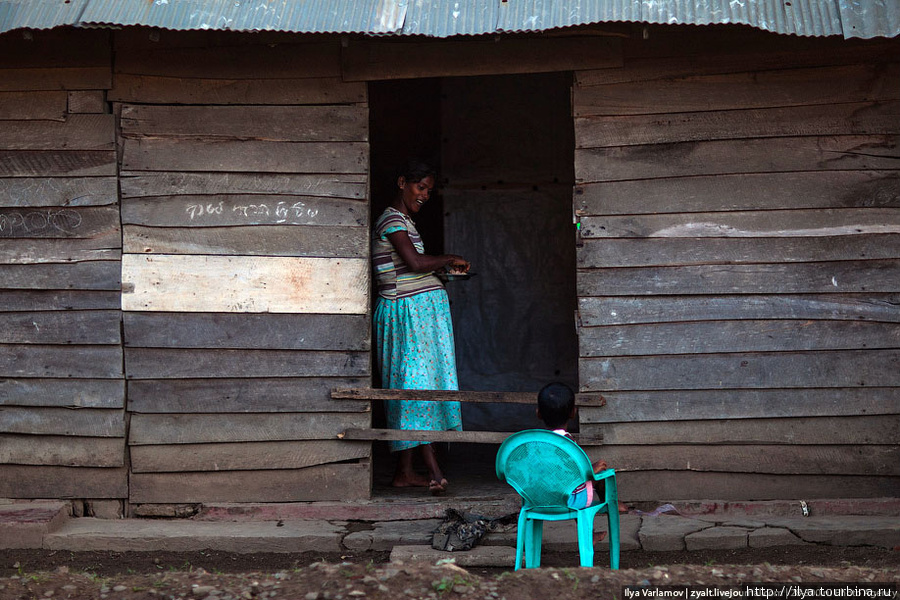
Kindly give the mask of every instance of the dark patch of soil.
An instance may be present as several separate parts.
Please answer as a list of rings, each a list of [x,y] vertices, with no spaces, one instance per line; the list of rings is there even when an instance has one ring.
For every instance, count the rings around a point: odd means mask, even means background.
[[[740,584],[768,582],[816,585],[838,582],[862,583],[885,582],[900,586],[900,552],[866,547],[799,546],[764,549],[694,552],[622,552],[620,571],[609,571],[607,554],[597,552],[595,569],[579,569],[576,554],[548,553],[543,558],[543,568],[518,571],[482,568],[462,569],[453,564],[411,563],[390,563],[387,551],[350,554],[235,554],[211,551],[193,552],[83,552],[28,550],[0,550],[0,600],[25,599],[89,598],[117,600],[202,598],[208,600],[253,600],[273,597],[295,600],[394,600],[419,599],[486,600],[622,598],[624,587],[716,585],[736,589]]]

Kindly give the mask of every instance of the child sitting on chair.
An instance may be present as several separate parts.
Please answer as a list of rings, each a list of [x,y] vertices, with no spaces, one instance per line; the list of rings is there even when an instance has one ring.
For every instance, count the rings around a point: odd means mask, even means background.
[[[568,420],[575,418],[575,394],[570,387],[562,383],[555,382],[544,386],[538,394],[538,400],[537,417],[543,421],[547,428],[560,435],[573,439],[567,430]],[[576,509],[584,508],[593,504],[604,500],[604,489],[594,490],[595,481],[587,481],[574,489],[568,502],[569,508]],[[599,460],[592,464],[595,474],[609,468],[605,461]],[[627,508],[620,502],[618,506],[619,512],[627,512]]]

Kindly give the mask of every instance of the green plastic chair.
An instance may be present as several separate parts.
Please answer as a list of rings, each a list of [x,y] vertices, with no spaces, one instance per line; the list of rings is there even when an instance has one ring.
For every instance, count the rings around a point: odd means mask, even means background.
[[[594,475],[592,464],[583,449],[571,439],[548,430],[533,429],[518,432],[508,437],[500,446],[496,460],[496,475],[513,487],[523,500],[518,520],[515,570],[520,569],[523,553],[526,568],[540,567],[543,521],[576,520],[581,567],[593,567],[594,556],[593,541],[593,523],[597,513],[606,513],[608,520],[610,556],[610,569],[618,569],[620,552],[618,506],[615,471],[610,468]],[[602,481],[606,484],[604,501],[582,509],[571,509],[566,505],[573,490],[586,481]]]

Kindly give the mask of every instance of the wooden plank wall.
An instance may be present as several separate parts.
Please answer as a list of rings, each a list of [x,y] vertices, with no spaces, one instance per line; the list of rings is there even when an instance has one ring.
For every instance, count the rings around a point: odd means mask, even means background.
[[[111,86],[110,38],[107,32],[36,31],[27,38],[19,33],[0,37],[0,498],[126,498],[124,383],[122,379],[120,288],[121,235],[117,195],[114,116],[108,110],[105,93]]]
[[[701,33],[689,38],[656,28],[647,41],[627,43],[623,68],[577,72],[574,93],[577,182],[573,205],[582,222],[583,245],[577,250],[581,390],[604,392],[606,407],[580,410],[581,433],[602,435],[606,444],[589,452],[620,470],[620,491],[627,500],[714,499],[783,499],[819,497],[896,496],[900,491],[900,152],[900,45],[897,41],[841,42],[756,35]]]
[[[337,441],[343,429],[371,425],[367,402],[331,401],[330,388],[370,385],[368,226],[368,115],[365,84],[340,81],[340,42],[333,38],[298,43],[297,36],[159,32],[155,42],[144,32],[124,32],[116,36],[115,84],[110,93],[121,129],[121,181],[124,252],[122,267],[125,359],[130,416],[131,503],[308,501],[367,497],[370,487],[369,443]]]

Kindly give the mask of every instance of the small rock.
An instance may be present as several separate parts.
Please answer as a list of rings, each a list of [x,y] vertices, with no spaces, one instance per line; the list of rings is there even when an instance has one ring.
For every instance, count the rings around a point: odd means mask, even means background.
[[[461,595],[466,593],[469,589],[468,586],[459,584],[461,585],[457,585],[453,586],[452,590],[453,592]]]
[[[113,593],[114,592],[123,592],[129,589],[125,586],[121,585],[117,585],[112,588]]]
[[[49,598],[53,596],[55,592],[53,591],[55,590],[46,590],[48,591],[44,592],[43,596]]]
[[[309,592],[304,596],[304,600],[319,600],[319,593],[317,592]]]
[[[64,565],[62,566],[57,567],[56,572],[59,574],[68,574],[69,572],[69,567]]]
[[[208,586],[194,585],[191,590],[191,595],[199,597],[205,597],[210,595],[216,589],[212,586]]]

